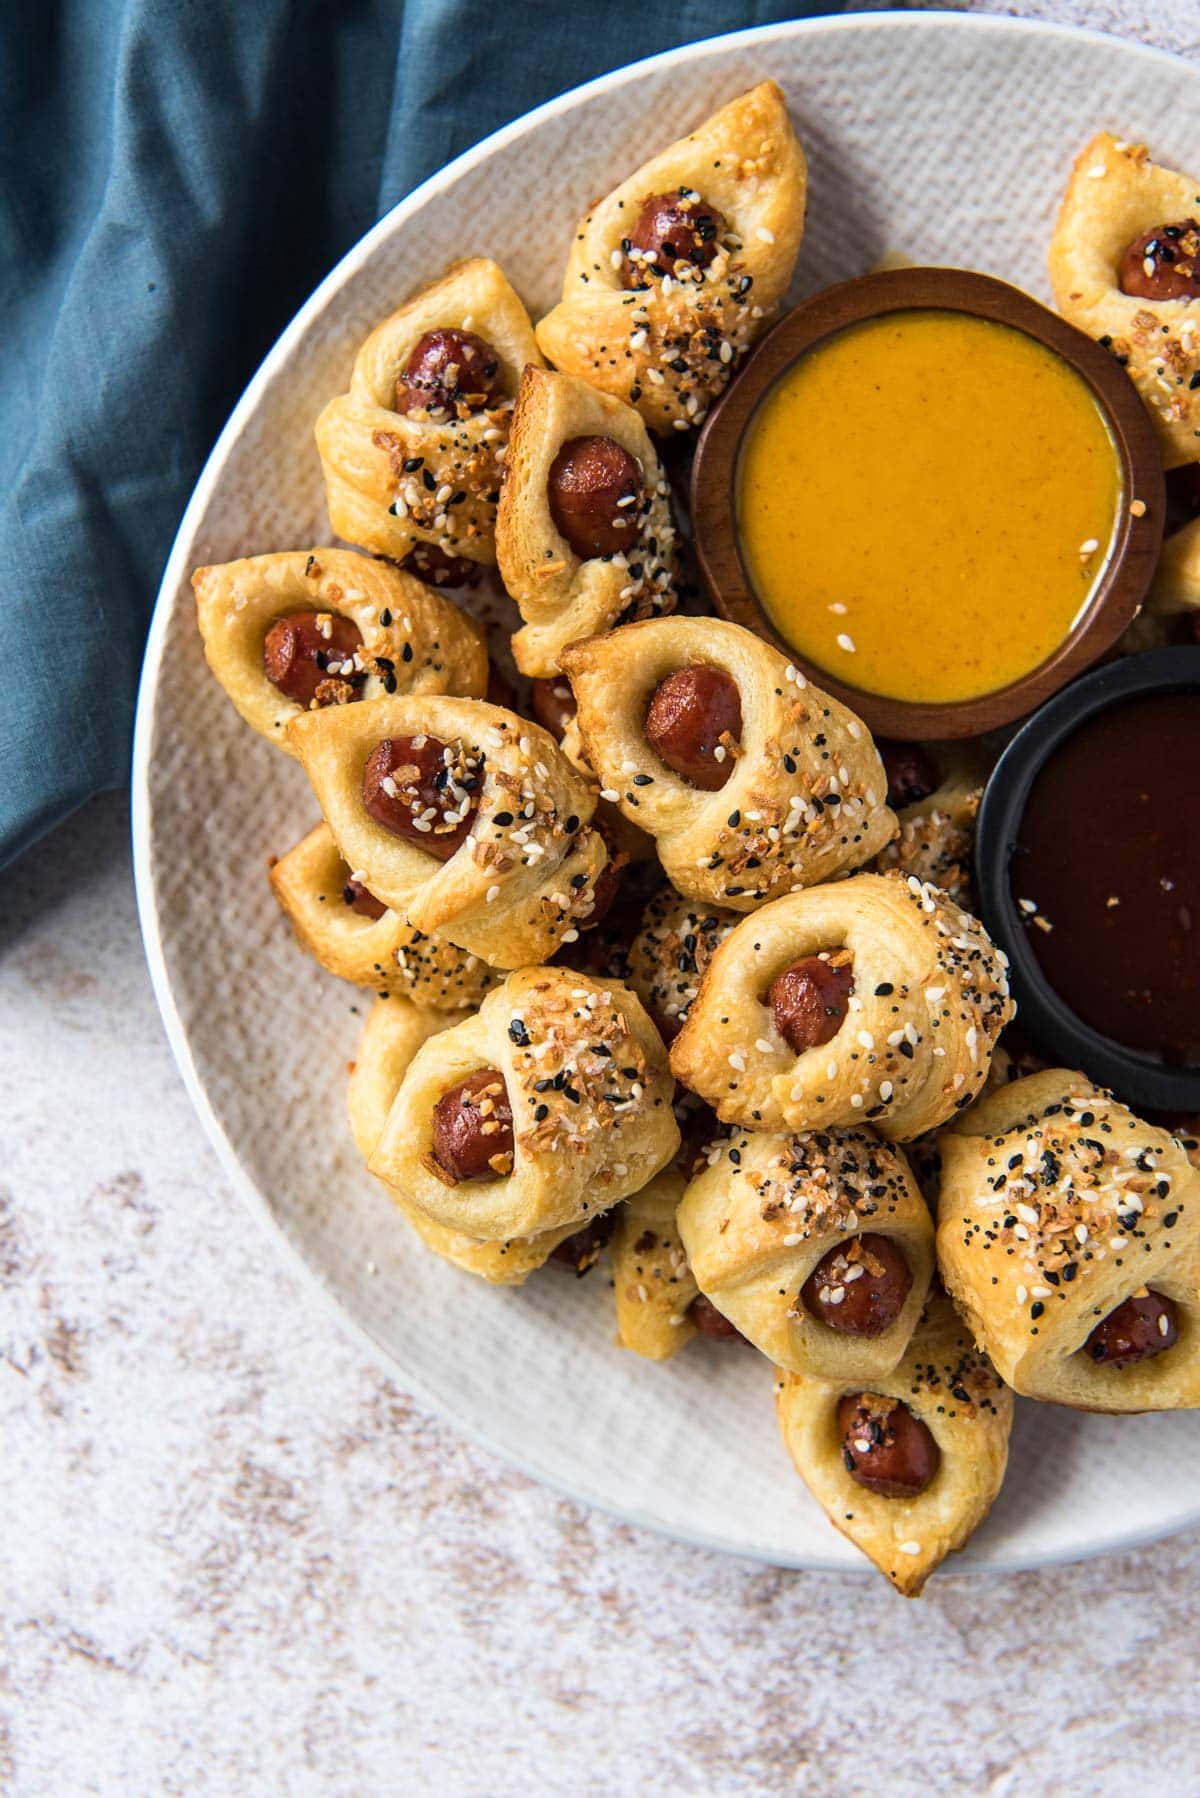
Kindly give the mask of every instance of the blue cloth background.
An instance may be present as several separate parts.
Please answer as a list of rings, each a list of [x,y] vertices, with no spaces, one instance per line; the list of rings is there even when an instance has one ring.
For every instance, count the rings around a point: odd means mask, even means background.
[[[262,356],[315,284],[372,223],[427,174],[510,118],[592,76],[663,49],[748,25],[842,9],[837,0],[525,0],[518,8],[467,0],[9,0],[0,23],[0,340],[6,368],[0,392],[0,592],[5,639],[0,661],[0,866],[96,792],[125,782],[144,632],[179,516],[215,436]]]

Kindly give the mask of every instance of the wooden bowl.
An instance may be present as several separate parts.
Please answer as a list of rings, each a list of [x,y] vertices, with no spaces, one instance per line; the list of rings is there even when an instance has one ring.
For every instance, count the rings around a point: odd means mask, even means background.
[[[930,267],[883,271],[829,288],[793,309],[767,334],[706,422],[698,440],[691,480],[692,528],[701,570],[718,613],[772,641],[817,684],[851,706],[876,734],[902,739],[936,740],[978,735],[1025,715],[1109,650],[1137,614],[1153,574],[1161,545],[1165,497],[1163,470],[1152,423],[1131,381],[1110,353],[1015,286],[966,270]],[[1118,454],[1123,498],[1112,551],[1086,607],[1055,652],[1019,679],[989,693],[955,702],[915,703],[857,689],[802,656],[775,629],[755,594],[741,551],[736,521],[735,487],[740,454],[747,427],[776,380],[805,353],[844,328],[892,312],[914,308],[961,312],[1020,329],[1062,357],[1087,383],[1107,419]],[[1145,512],[1135,517],[1128,502],[1143,501]]]

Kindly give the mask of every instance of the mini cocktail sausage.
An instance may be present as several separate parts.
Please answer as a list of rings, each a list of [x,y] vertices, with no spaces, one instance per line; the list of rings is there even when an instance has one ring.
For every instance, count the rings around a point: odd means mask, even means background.
[[[263,669],[267,679],[287,698],[307,709],[325,704],[342,703],[359,698],[363,673],[355,658],[363,640],[356,624],[341,614],[303,611],[275,619],[263,642]]]
[[[534,679],[531,685],[531,706],[534,718],[560,742],[576,710],[576,702],[567,678],[561,674],[553,677]]]
[[[583,560],[612,555],[629,548],[636,541],[643,484],[642,470],[636,458],[612,438],[590,434],[566,441],[552,462],[548,478],[548,502],[554,526],[576,554]]]
[[[898,1318],[911,1289],[912,1275],[902,1250],[890,1237],[867,1232],[833,1248],[821,1259],[800,1290],[804,1305],[813,1316],[840,1333],[862,1337],[876,1337],[890,1328]]]
[[[470,587],[476,585],[482,573],[481,565],[466,558],[452,555],[439,545],[422,541],[413,546],[400,564],[401,568],[427,584],[436,587]]]
[[[345,904],[357,914],[376,921],[383,916],[387,908],[368,890],[364,884],[348,872],[342,888],[342,896]]]
[[[699,1333],[717,1340],[745,1342],[746,1338],[736,1328],[712,1303],[702,1292],[692,1300],[686,1314]]]
[[[424,409],[479,410],[498,394],[500,365],[493,347],[473,332],[450,328],[429,331],[418,340],[395,387],[395,410],[403,415]]]
[[[1172,1347],[1178,1338],[1177,1310],[1172,1301],[1150,1290],[1124,1301],[1097,1324],[1086,1340],[1086,1352],[1097,1363],[1124,1366],[1150,1358]]]
[[[651,276],[674,275],[679,262],[701,270],[714,260],[726,222],[722,214],[693,190],[682,187],[669,192],[650,195],[645,199],[629,237],[623,241],[625,259],[622,270],[622,283],[628,290],[646,287]]]
[[[867,1489],[884,1497],[914,1497],[926,1489],[937,1472],[941,1454],[930,1430],[900,1400],[871,1393],[845,1395],[838,1403],[837,1422],[844,1465],[854,1480]]]
[[[580,1229],[557,1245],[551,1253],[550,1260],[557,1265],[568,1268],[580,1277],[588,1272],[595,1265],[613,1233],[616,1222],[615,1210],[594,1217]]]
[[[1194,218],[1160,226],[1135,238],[1124,251],[1120,264],[1119,279],[1121,290],[1128,295],[1150,301],[1189,300],[1200,298],[1200,271],[1196,268],[1200,254],[1200,226]]]
[[[364,767],[362,790],[364,808],[375,822],[441,861],[447,861],[469,834],[478,802],[481,768],[478,758],[468,755],[460,745],[448,745],[433,736],[386,738],[374,747]]]
[[[776,1026],[792,1050],[797,1054],[830,1041],[837,1033],[848,1011],[848,1001],[853,988],[853,961],[845,952],[836,952],[842,959],[835,961],[818,956],[805,957],[788,967],[772,982],[767,995],[767,1003],[773,1014]]]
[[[740,698],[736,682],[721,669],[696,663],[671,673],[654,691],[647,712],[645,732],[648,743],[664,763],[692,785],[706,791],[717,791],[726,783],[732,771],[742,728]]]
[[[938,785],[936,770],[927,752],[917,743],[881,740],[876,738],[876,746],[884,765],[888,783],[888,803],[895,809],[903,808],[928,796]]]
[[[472,1073],[441,1096],[433,1111],[433,1154],[440,1167],[456,1182],[504,1177],[511,1169],[514,1144],[511,1110],[503,1077],[497,1069],[485,1068]]]

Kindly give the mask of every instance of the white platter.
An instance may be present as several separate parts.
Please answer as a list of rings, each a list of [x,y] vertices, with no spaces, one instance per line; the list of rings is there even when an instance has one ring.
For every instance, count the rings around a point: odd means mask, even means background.
[[[495,255],[536,315],[555,299],[570,231],[588,201],[725,99],[769,74],[781,82],[810,161],[810,219],[798,270],[798,294],[864,271],[885,252],[984,269],[1045,295],[1044,246],[1071,159],[1093,131],[1105,127],[1184,167],[1200,167],[1200,71],[1164,55],[1090,34],[983,16],[871,14],[777,26],[705,43],[628,68],[541,108],[451,164],[400,204],[334,270],[275,346],[233,414],[194,492],[166,572],[151,632],[139,707],[134,776],[136,877],[147,952],[168,1035],[197,1110],[231,1180],[275,1227],[294,1260],[401,1384],[497,1454],[572,1496],[680,1538],[785,1565],[858,1570],[865,1564],[827,1523],[790,1468],[774,1428],[770,1369],[760,1358],[699,1340],[667,1366],[647,1365],[614,1346],[611,1294],[602,1275],[577,1283],[551,1269],[518,1292],[488,1289],[424,1252],[356,1159],[344,1118],[345,1071],[369,1003],[296,952],[267,888],[265,858],[289,848],[315,818],[304,775],[241,724],[204,666],[187,576],[194,565],[330,540],[311,425],[325,398],[343,389],[357,343],[412,288],[461,254]],[[1091,1554],[1166,1534],[1200,1518],[1200,1416],[1105,1419],[1020,1404],[1008,1482],[992,1516],[955,1566],[1009,1570]]]

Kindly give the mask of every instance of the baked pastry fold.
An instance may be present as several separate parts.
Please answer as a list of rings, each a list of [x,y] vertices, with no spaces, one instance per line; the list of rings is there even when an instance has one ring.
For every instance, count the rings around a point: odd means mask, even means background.
[[[329,515],[334,532],[351,542],[401,562],[418,543],[431,544],[452,557],[494,566],[496,508],[513,401],[523,367],[542,362],[525,308],[496,262],[476,257],[454,264],[441,278],[418,292],[371,332],[356,356],[348,391],[328,403],[316,422],[316,439],[325,478]],[[412,352],[426,333],[448,329],[471,331],[497,353],[499,392],[478,409],[395,411],[396,388]]]
[[[619,1207],[610,1248],[618,1334],[621,1346],[656,1362],[672,1357],[697,1333],[687,1311],[698,1292],[676,1224],[676,1210],[686,1182],[677,1167],[668,1167]]]
[[[903,1355],[922,1310],[933,1271],[934,1231],[930,1213],[901,1151],[884,1143],[869,1129],[805,1131],[791,1135],[736,1133],[713,1149],[707,1164],[689,1183],[678,1210],[678,1230],[697,1286],[752,1344],[782,1368],[824,1379],[870,1381],[891,1371]],[[854,1334],[833,1328],[800,1293],[819,1263],[834,1251],[856,1248],[844,1265],[847,1283],[864,1277],[863,1234],[888,1238],[907,1264],[912,1281],[893,1321],[877,1334]],[[838,1307],[827,1307],[823,1316],[836,1317]]]
[[[370,1159],[370,1170],[401,1190],[431,1218],[481,1240],[502,1241],[566,1227],[568,1234],[644,1186],[672,1160],[680,1141],[671,1105],[673,1084],[662,1045],[636,997],[618,985],[565,969],[534,967],[514,973],[484,1000],[479,1011],[417,1050]],[[494,1070],[504,1086],[512,1115],[513,1147],[507,1170],[485,1179],[457,1179],[435,1156],[434,1111],[442,1097],[480,1069]]]
[[[1147,610],[1162,616],[1200,612],[1200,518],[1196,518],[1165,539],[1147,599]]]
[[[501,708],[477,701],[442,698],[386,698],[366,707],[349,707],[300,715],[288,729],[343,858],[370,892],[423,933],[442,936],[497,968],[522,966],[551,956],[594,911],[597,881],[608,863],[607,846],[591,825],[595,791],[566,760],[546,730]],[[480,763],[479,801],[471,832],[445,862],[378,824],[365,809],[362,787],[364,765],[380,741],[425,735],[460,745]]]
[[[975,1335],[1010,1385],[1029,1397],[1095,1411],[1130,1412],[1200,1406],[1200,1178],[1180,1140],[1142,1120],[1079,1073],[1059,1068],[1031,1075],[993,1093],[961,1118],[941,1137],[938,1255],[945,1282]],[[1123,1365],[1093,1359],[1088,1339],[1097,1326],[1127,1300],[1148,1294],[1167,1300],[1174,1309],[1178,1340],[1160,1352]]]
[[[974,767],[951,770],[932,793],[898,810],[899,834],[881,850],[872,867],[883,874],[894,870],[934,886],[967,911],[974,910],[972,870],[976,821],[984,787]]]
[[[416,1006],[403,997],[375,1001],[367,1019],[349,1081],[348,1108],[353,1138],[365,1161],[370,1162],[399,1088],[418,1049],[433,1036],[460,1020],[463,1014],[440,1014]],[[495,1285],[521,1285],[573,1231],[570,1225],[529,1238],[483,1242],[442,1224],[414,1204],[402,1188],[383,1182],[390,1198],[426,1247],[453,1265]]]
[[[537,326],[537,341],[550,363],[638,407],[650,428],[661,433],[698,427],[741,358],[770,321],[789,285],[803,231],[807,175],[805,158],[791,126],[780,87],[768,80],[733,99],[691,133],[652,157],[587,213],[574,232],[564,276],[563,299]],[[706,267],[647,273],[644,286],[632,291],[623,285],[628,240],[646,199],[682,190],[717,209],[725,221],[714,259]]]
[[[858,1390],[856,1383],[782,1371],[777,1385],[777,1413],[784,1441],[799,1473],[836,1528],[853,1541],[904,1596],[915,1597],[948,1554],[962,1548],[987,1515],[1004,1482],[1014,1401],[985,1356],[975,1348],[948,1298],[935,1286],[901,1361],[890,1373],[870,1383],[873,1395],[899,1401],[930,1431],[938,1450],[938,1467],[927,1487],[913,1497],[887,1496],[859,1485],[845,1464],[838,1424],[838,1401]]]
[[[409,573],[347,550],[318,548],[267,554],[197,569],[191,578],[207,663],[244,720],[267,739],[294,755],[285,727],[305,709],[268,680],[263,663],[265,636],[276,619],[303,612],[343,616],[358,628],[363,644],[349,669],[341,660],[330,670],[328,706],[395,693],[441,693],[482,697],[488,681],[488,655],[476,627],[460,609]]]
[[[576,377],[531,366],[524,370],[514,411],[496,528],[500,574],[524,621],[511,642],[518,669],[532,677],[549,678],[557,672],[560,652],[568,643],[606,631],[623,617],[638,618],[670,613],[675,607],[675,536],[667,483],[644,425],[635,410]],[[628,547],[609,556],[580,557],[555,527],[548,496],[549,473],[563,445],[582,437],[611,438],[641,465],[643,495],[629,511],[637,520],[637,534]]]
[[[502,976],[476,956],[443,939],[415,930],[400,912],[386,908],[378,918],[363,914],[346,900],[346,884],[351,872],[339,852],[330,828],[323,821],[272,866],[269,877],[274,895],[292,925],[298,942],[329,972],[360,987],[374,988],[381,997],[401,995],[421,1007],[442,1012],[474,1008]]]
[[[589,764],[627,818],[655,837],[660,860],[674,888],[688,898],[747,912],[781,893],[829,880],[870,860],[896,832],[896,821],[886,802],[886,777],[869,732],[848,708],[810,683],[782,655],[756,635],[738,626],[710,618],[680,617],[636,623],[569,647],[561,658],[578,702],[578,721]],[[728,752],[732,770],[724,785],[712,792],[695,787],[662,761],[647,741],[645,723],[652,696],[666,678],[688,667],[716,669],[731,679],[740,694],[741,744]]]
[[[698,993],[702,977],[715,950],[738,923],[738,913],[680,897],[671,887],[665,885],[648,900],[639,928],[629,948],[629,983],[668,1043],[678,1034]]]
[[[1192,379],[1200,370],[1200,300],[1148,299],[1122,291],[1119,271],[1127,247],[1145,233],[1200,216],[1200,187],[1194,178],[1151,162],[1144,146],[1120,142],[1105,131],[1093,138],[1076,159],[1049,248],[1049,271],[1057,308],[1064,317],[1108,348],[1126,367],[1155,423],[1165,464],[1169,468],[1200,459],[1200,395]]]
[[[866,874],[778,899],[742,921],[715,951],[670,1059],[677,1079],[710,1103],[721,1119],[754,1130],[795,1130],[866,1121],[889,1140],[910,1141],[970,1104],[985,1083],[997,1037],[1014,1012],[1007,985],[1007,962],[976,919],[915,876]],[[797,1053],[782,1036],[766,995],[777,977],[799,961],[848,951],[853,980],[844,1015],[831,1038]]]

